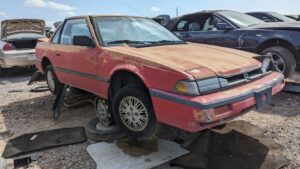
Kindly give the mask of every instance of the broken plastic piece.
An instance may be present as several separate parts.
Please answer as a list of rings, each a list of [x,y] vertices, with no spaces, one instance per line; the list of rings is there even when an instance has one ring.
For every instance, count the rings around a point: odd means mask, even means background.
[[[52,108],[53,114],[53,118],[55,119],[59,118],[60,114],[60,110],[63,104],[64,104],[64,100],[67,88],[68,88],[68,85],[65,85],[61,86],[55,100]]]
[[[28,85],[32,85],[34,82],[41,81],[45,80],[45,76],[41,73],[42,72],[36,71],[32,76],[29,82],[28,81]]]

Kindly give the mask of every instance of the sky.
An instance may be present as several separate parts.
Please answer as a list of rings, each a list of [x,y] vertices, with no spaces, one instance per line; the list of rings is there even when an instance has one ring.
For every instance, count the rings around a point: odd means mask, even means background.
[[[172,17],[176,16],[176,10],[177,6],[179,15],[205,10],[225,9],[241,11],[241,12],[260,11],[273,11],[285,14],[300,14],[300,0],[8,0],[1,0],[0,9],[0,20],[22,18],[29,18],[44,19],[49,27],[55,22],[63,20],[66,17],[79,15],[102,14],[116,14],[140,16],[152,17],[163,14],[171,15]]]

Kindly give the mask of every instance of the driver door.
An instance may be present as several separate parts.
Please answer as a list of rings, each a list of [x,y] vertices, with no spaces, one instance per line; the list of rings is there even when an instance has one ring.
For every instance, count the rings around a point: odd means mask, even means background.
[[[87,24],[86,18],[80,18],[78,19],[70,19],[66,21],[62,31],[61,39],[60,41],[61,47],[59,51],[58,56],[64,58],[67,62],[62,71],[65,73],[67,73],[70,78],[70,85],[79,88],[95,93],[99,88],[99,84],[96,79],[99,68],[98,58],[100,50],[98,48],[89,46],[79,46],[73,44],[73,36],[87,36],[92,39],[91,33],[89,28]]]

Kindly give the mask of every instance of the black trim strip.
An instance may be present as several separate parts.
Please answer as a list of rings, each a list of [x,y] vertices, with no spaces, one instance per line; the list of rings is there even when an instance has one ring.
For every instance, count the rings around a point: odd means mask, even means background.
[[[108,83],[109,81],[109,79],[102,77],[86,73],[76,71],[63,68],[57,67],[55,67],[55,69],[62,72],[67,73],[74,75],[75,75],[87,78],[96,80],[101,82]]]
[[[285,78],[281,77],[271,84],[267,84],[259,88],[254,91],[250,91],[242,94],[238,96],[236,96],[229,98],[221,100],[218,100],[218,101],[205,104],[200,103],[192,101],[178,97],[166,94],[153,89],[151,90],[150,88],[150,92],[151,96],[166,100],[180,104],[186,105],[192,107],[202,109],[209,109],[225,105],[236,102],[241,101],[254,96],[255,91],[258,91],[265,88],[270,87],[274,87],[281,83],[281,81]]]

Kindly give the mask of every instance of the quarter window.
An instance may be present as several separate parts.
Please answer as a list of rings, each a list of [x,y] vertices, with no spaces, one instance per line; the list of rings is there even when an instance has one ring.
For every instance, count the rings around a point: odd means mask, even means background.
[[[58,44],[59,43],[59,39],[61,32],[61,26],[56,32],[52,39],[52,43],[54,44]]]
[[[74,19],[70,20],[67,20],[64,26],[63,31],[61,37],[60,43],[63,44],[68,45],[72,45],[73,43],[73,37],[76,36],[87,36],[91,38],[91,34],[85,19]]]
[[[186,31],[186,28],[188,21],[180,21],[177,26],[177,31]]]

